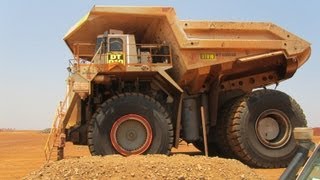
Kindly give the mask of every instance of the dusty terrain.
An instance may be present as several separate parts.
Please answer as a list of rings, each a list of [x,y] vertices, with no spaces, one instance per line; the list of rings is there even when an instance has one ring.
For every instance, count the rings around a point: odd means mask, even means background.
[[[43,167],[42,171],[45,171],[46,166],[44,166],[45,162],[43,151],[43,146],[46,140],[47,134],[31,131],[19,131],[15,132],[0,132],[0,179],[20,179],[28,175],[32,172],[38,172]],[[227,173],[232,171],[230,169],[230,164],[234,164],[237,168],[234,172],[238,172],[243,171],[244,177],[248,178],[247,174],[252,175],[249,177],[255,177],[256,174],[261,177],[267,179],[277,179],[284,169],[251,169],[234,160],[223,160],[216,158],[211,158],[212,160],[205,159],[205,161],[212,162],[220,162],[221,167],[225,169],[220,178],[228,178],[232,173]],[[81,163],[87,163],[91,161],[90,155],[86,146],[75,146],[70,143],[67,143],[65,153],[66,161],[62,161],[58,163],[67,163],[69,162],[74,165],[79,163],[79,157],[82,157]],[[179,149],[173,149],[174,154],[181,154],[181,152],[188,152],[189,155],[199,154],[199,151],[191,145],[182,144]],[[191,160],[196,162],[203,157],[197,157],[196,159],[192,159],[193,157],[182,155],[176,155],[167,159],[176,162],[180,158],[191,158]],[[217,166],[202,165],[201,163],[200,168],[203,169],[217,168]],[[159,172],[161,176],[167,172],[162,169]],[[193,164],[184,164],[186,167],[193,168]],[[153,163],[158,164],[162,164],[155,159]],[[122,168],[121,164],[115,164],[114,168],[118,166]],[[170,166],[168,175],[168,179],[172,169]],[[136,162],[143,162],[143,159],[137,159]],[[58,164],[56,161],[49,166]],[[101,158],[97,161],[102,161],[105,159]],[[138,177],[139,173],[132,176]],[[199,168],[196,164],[194,168]],[[114,158],[123,158],[115,156]],[[319,136],[316,141],[320,140]],[[210,173],[209,175],[204,177],[210,177]],[[122,176],[117,177],[122,179]],[[161,157],[162,159],[167,157]],[[189,168],[185,168],[186,171]],[[103,168],[104,164],[101,165]],[[124,160],[123,162],[128,162]],[[128,175],[132,175],[132,173]],[[251,173],[255,172],[255,174]]]
[[[158,155],[135,156],[125,157],[118,155],[114,155],[102,157],[87,157],[68,159],[51,164],[32,174],[25,179],[109,179],[178,179],[182,180],[187,179],[253,179],[263,179],[249,168],[238,161],[233,159],[209,158],[202,156],[192,156],[180,154],[170,156]]]

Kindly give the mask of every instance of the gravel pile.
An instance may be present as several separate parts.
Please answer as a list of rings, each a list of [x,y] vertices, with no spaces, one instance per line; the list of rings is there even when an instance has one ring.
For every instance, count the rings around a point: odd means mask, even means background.
[[[202,156],[197,156],[179,155],[172,155],[174,156],[156,155],[137,156],[123,157],[118,155],[114,155],[102,157],[97,156],[89,157],[84,157],[76,159],[66,159],[61,161],[49,163],[39,170],[32,173],[23,179],[176,179],[180,180],[189,179],[263,179],[263,178],[254,173],[249,167],[236,160],[230,159],[224,159],[215,157],[209,158]]]

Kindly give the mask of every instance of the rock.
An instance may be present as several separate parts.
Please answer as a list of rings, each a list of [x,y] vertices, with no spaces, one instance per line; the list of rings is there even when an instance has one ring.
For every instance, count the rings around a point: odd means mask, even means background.
[[[179,175],[181,176],[178,176],[178,180],[185,180],[185,177],[183,175]]]
[[[103,156],[105,157],[98,156],[67,159],[51,163],[45,166],[41,169],[32,173],[23,179],[176,179],[180,180],[191,179],[263,179],[247,166],[236,160],[225,159],[214,157],[215,158],[200,156],[176,155],[171,156],[157,155],[136,156],[124,157],[116,155]]]

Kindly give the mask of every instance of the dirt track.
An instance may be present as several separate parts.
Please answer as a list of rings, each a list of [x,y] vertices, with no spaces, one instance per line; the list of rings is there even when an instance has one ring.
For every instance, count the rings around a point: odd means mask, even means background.
[[[43,146],[46,140],[47,134],[43,134],[38,132],[0,132],[0,179],[19,179],[38,169],[43,166],[45,161],[43,153]],[[66,159],[74,159],[78,157],[86,156],[90,156],[90,155],[86,146],[74,146],[68,142],[65,153]],[[284,169],[252,169],[255,173],[267,179],[277,179],[280,175]],[[176,154],[188,152],[188,154],[200,154],[194,147],[190,145],[182,144],[178,150],[172,150]],[[319,141],[320,137],[316,139]]]

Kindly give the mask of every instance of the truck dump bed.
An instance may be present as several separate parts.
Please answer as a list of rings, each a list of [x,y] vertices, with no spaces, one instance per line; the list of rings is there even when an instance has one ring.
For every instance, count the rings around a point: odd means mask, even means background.
[[[196,93],[202,90],[206,83],[215,79],[219,78],[222,83],[221,89],[225,90],[241,88],[250,90],[254,88],[272,84],[291,77],[300,66],[303,65],[310,55],[310,44],[291,33],[271,23],[235,22],[198,21],[180,20],[177,17],[174,9],[170,7],[120,7],[96,6],[79,21],[74,27],[69,30],[64,39],[67,44],[73,53],[75,57],[82,58],[90,60],[94,54],[95,41],[98,35],[102,34],[110,29],[122,30],[126,34],[134,34],[137,43],[167,43],[172,47],[173,63],[173,68],[168,72],[171,76],[180,86],[188,89],[190,93]]]

